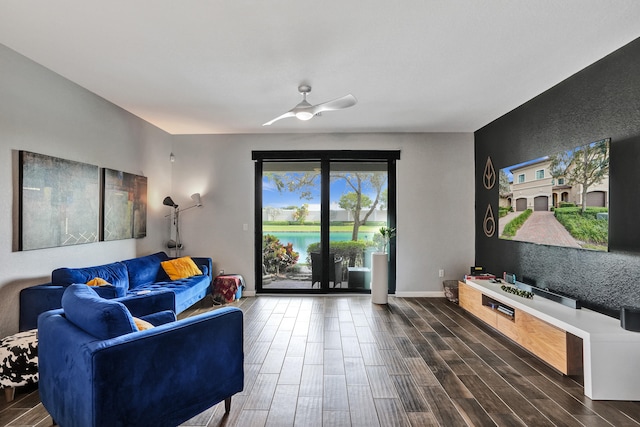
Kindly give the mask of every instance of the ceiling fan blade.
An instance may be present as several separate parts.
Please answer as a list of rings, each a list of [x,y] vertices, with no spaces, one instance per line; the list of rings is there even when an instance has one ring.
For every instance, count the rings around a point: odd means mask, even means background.
[[[268,126],[279,120],[290,117],[294,117],[295,115],[296,114],[292,111],[289,111],[279,116],[274,119],[263,124],[262,126]]]
[[[314,115],[321,112],[326,111],[338,110],[348,108],[356,104],[357,100],[353,95],[349,94],[339,98],[335,99],[327,102],[316,105],[311,109]]]

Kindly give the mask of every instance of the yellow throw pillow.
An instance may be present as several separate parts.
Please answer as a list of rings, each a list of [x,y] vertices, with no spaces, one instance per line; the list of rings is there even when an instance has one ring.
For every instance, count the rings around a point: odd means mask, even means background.
[[[86,283],[89,286],[95,286],[110,285],[110,283],[103,279],[98,277],[94,277],[96,278],[92,279]]]
[[[202,271],[198,268],[194,261],[188,256],[175,259],[161,262],[162,267],[169,276],[171,280],[176,280],[191,277],[197,275],[203,275]]]
[[[154,325],[149,322],[146,321],[136,317],[133,317],[134,322],[139,331],[143,331],[154,327]]]

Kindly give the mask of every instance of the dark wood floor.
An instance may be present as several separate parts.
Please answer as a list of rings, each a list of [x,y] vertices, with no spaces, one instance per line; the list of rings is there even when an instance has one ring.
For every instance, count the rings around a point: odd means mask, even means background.
[[[388,306],[373,305],[367,296],[321,297],[247,297],[236,303],[245,312],[245,391],[233,397],[231,413],[224,417],[223,404],[216,405],[182,426],[447,426],[640,426],[640,402],[620,402],[592,401],[584,396],[580,379],[564,377],[500,335],[484,327],[471,316],[444,299],[390,297]],[[37,390],[19,390],[14,403],[0,403],[0,425],[23,426],[44,426],[52,423],[39,401]],[[212,309],[202,303],[180,315],[184,317]]]

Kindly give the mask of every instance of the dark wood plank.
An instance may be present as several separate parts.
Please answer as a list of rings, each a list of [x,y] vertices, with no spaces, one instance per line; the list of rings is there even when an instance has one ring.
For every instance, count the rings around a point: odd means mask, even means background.
[[[511,414],[513,413],[505,403],[476,375],[464,375],[459,377],[466,387],[486,412],[492,415],[495,414]]]
[[[487,427],[495,425],[494,421],[490,417],[474,398],[454,398],[453,401],[464,420],[466,420],[468,424],[475,426],[485,426]]]
[[[582,377],[564,377],[533,355],[443,298],[398,298],[390,296],[388,305],[371,304],[369,296],[314,297],[310,296],[275,296],[243,299],[232,303],[244,311],[245,378],[244,390],[233,397],[230,414],[224,414],[224,402],[215,405],[184,423],[183,427],[234,427],[276,425],[281,426],[440,426],[608,426],[640,426],[640,402],[593,401],[584,396]],[[18,389],[15,402],[0,401],[0,425],[39,427],[51,425],[51,420],[40,402],[37,389]],[[184,318],[217,309],[207,298],[178,316]]]
[[[299,385],[285,385],[281,384],[276,387],[270,408],[266,423],[266,426],[280,427],[293,426],[296,413],[296,406],[291,403],[297,402]]]
[[[346,379],[344,375],[324,375],[323,400],[323,411],[349,411],[349,404],[347,390]]]
[[[403,375],[392,375],[391,378],[394,384],[400,400],[401,401],[406,412],[428,412],[430,409],[428,404],[420,390],[412,380],[411,377]]]
[[[374,402],[381,426],[398,427],[410,427],[410,422],[406,412],[405,412],[399,399],[382,398],[378,399],[374,398]]]
[[[345,356],[344,360],[345,374],[347,385],[368,385],[369,381],[365,367],[363,359],[359,357],[354,357],[346,358]]]
[[[349,403],[349,407],[351,416],[351,426],[372,427],[381,426],[376,410],[376,407],[371,392],[371,390],[368,385],[352,385],[347,387],[347,391]]]
[[[466,426],[467,424],[454,403],[447,395],[441,387],[421,387],[421,389],[435,417],[442,426]]]
[[[314,397],[308,396],[299,396],[297,402],[295,419],[294,423],[294,427],[322,427],[322,398],[318,396]]]

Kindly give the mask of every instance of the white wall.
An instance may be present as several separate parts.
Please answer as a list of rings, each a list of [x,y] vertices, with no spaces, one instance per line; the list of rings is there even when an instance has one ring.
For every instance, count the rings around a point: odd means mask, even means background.
[[[49,281],[51,271],[57,267],[97,265],[162,250],[164,237],[158,232],[168,227],[163,217],[162,198],[171,185],[171,169],[166,167],[171,149],[171,136],[69,81],[0,45],[0,160],[0,200],[4,201],[0,206],[0,337],[17,331],[18,325],[19,290],[25,287]],[[18,252],[12,252],[13,225],[17,219],[17,166],[12,158],[16,150],[24,150],[148,176],[148,197],[147,238]]]
[[[181,237],[185,247],[184,255],[212,256],[216,269],[242,274],[247,281],[248,296],[255,291],[254,260],[254,163],[251,159],[251,150],[266,150],[359,149],[363,150],[400,149],[401,157],[397,164],[397,227],[397,296],[441,295],[443,279],[457,279],[462,277],[474,261],[474,205],[473,134],[281,134],[277,135],[219,135],[175,136],[173,150],[177,160],[173,166],[173,200],[182,206],[190,206],[190,194],[199,191],[202,195],[203,207],[185,212],[181,215]],[[438,278],[438,269],[445,269],[445,278]],[[248,224],[248,231],[243,230],[243,224]]]
[[[79,86],[0,45],[0,199],[0,208],[0,337],[16,332],[18,327],[19,291],[25,287],[48,282],[53,269],[64,266],[75,267],[102,264],[163,250],[169,236],[170,220],[164,217],[172,210],[162,205],[163,198],[168,194],[182,207],[191,206],[191,193],[201,192],[204,207],[183,212],[181,216],[181,233],[186,255],[212,256],[217,269],[243,274],[248,282],[248,296],[256,289],[253,271],[254,166],[251,150],[321,149],[401,149],[401,159],[398,163],[398,258],[397,295],[440,295],[442,287],[437,269],[445,269],[447,278],[460,278],[474,261],[474,207],[473,134],[390,134],[238,135],[171,136]],[[148,176],[147,238],[18,252],[12,251],[13,227],[17,220],[17,165],[13,158],[16,150],[25,150]],[[176,154],[175,164],[168,161],[171,150]]]

